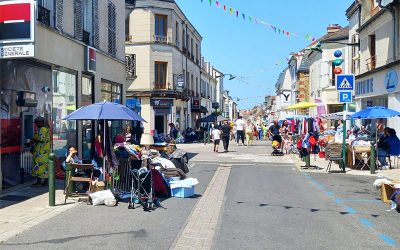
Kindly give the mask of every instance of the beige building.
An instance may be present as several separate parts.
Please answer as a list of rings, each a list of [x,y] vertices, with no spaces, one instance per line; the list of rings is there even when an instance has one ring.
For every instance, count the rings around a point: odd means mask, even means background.
[[[52,137],[52,149],[61,162],[67,151],[67,145],[75,145],[84,159],[92,159],[92,141],[95,129],[91,122],[69,122],[61,119],[80,106],[104,100],[122,103],[125,92],[124,36],[125,2],[115,0],[102,1],[74,0],[38,0],[38,1],[20,5],[15,5],[11,8],[29,8],[31,15],[29,22],[16,22],[11,16],[8,24],[15,25],[13,30],[24,39],[14,39],[13,34],[2,34],[0,62],[1,110],[1,148],[0,189],[15,185],[27,180],[32,168],[32,157],[25,143],[34,136],[33,120],[38,116],[43,116],[50,125]],[[17,1],[0,1],[0,9],[9,4],[21,4]],[[25,173],[21,179],[20,170]],[[22,53],[13,53],[18,50]]]
[[[216,102],[216,92],[217,80],[214,69],[210,62],[205,62],[203,57],[201,63],[201,97],[201,105],[204,111],[206,111],[204,115],[211,115],[214,110],[212,104]]]
[[[350,7],[347,12],[353,31],[350,39],[354,39],[354,41],[359,41],[359,54],[353,54],[354,70],[356,74],[355,97],[356,107],[358,111],[369,106],[384,106],[396,110],[400,110],[400,87],[398,83],[399,79],[400,66],[399,53],[399,2],[395,1],[387,6],[379,6],[379,1],[358,0],[354,2]],[[391,118],[386,121],[388,126],[400,131],[400,118]],[[365,123],[369,121],[362,121]]]
[[[146,0],[137,0],[135,9],[126,20],[126,46],[125,51],[127,55],[136,55],[136,77],[129,77],[125,80],[128,87],[127,99],[131,99],[140,104],[141,108],[140,114],[148,123],[144,123],[145,133],[155,130],[159,133],[168,133],[168,123],[174,123],[181,129],[195,125],[195,121],[201,117],[201,98],[200,94],[201,70],[200,66],[201,56],[201,45],[202,37],[174,1]]]

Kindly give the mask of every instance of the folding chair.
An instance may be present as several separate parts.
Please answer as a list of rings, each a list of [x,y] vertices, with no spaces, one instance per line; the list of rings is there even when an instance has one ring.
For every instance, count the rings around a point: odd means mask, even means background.
[[[362,167],[359,169],[363,170],[367,167],[369,170],[370,168],[370,158],[371,156],[370,151],[370,147],[368,147],[354,146],[353,149],[355,157],[359,160],[359,161],[356,166],[356,169],[359,165],[360,166]]]
[[[66,202],[68,197],[85,197],[87,198],[87,202],[89,205],[89,196],[91,192],[93,175],[94,168],[93,164],[67,164],[67,168],[65,192],[65,204]],[[75,181],[76,182],[88,183],[89,187],[88,186],[88,191],[85,193],[74,192],[71,190]],[[74,175],[76,171],[81,171],[85,173],[89,177],[82,177],[74,176]]]
[[[337,161],[339,162],[339,166],[342,170],[344,164],[342,156],[342,146],[339,144],[328,144],[328,146],[326,148],[326,160],[329,160],[329,163],[327,167],[326,172],[330,172],[331,170],[332,162]]]

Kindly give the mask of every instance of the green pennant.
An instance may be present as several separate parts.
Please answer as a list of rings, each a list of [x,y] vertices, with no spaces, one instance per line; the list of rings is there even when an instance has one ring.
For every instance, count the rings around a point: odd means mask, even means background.
[[[209,0],[210,6],[212,5],[212,0]]]

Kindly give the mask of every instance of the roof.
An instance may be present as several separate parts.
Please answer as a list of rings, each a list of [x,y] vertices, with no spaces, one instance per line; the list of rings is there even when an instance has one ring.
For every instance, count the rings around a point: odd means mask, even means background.
[[[346,26],[335,32],[329,33],[328,33],[320,38],[321,39],[318,39],[319,42],[328,41],[336,41],[348,39],[349,35],[349,26]]]

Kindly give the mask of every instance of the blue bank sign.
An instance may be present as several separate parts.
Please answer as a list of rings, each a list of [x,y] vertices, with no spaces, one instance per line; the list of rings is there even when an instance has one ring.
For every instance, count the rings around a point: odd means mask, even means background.
[[[384,81],[385,87],[388,92],[393,92],[396,90],[398,83],[398,77],[397,72],[393,69],[391,69],[386,73]]]

